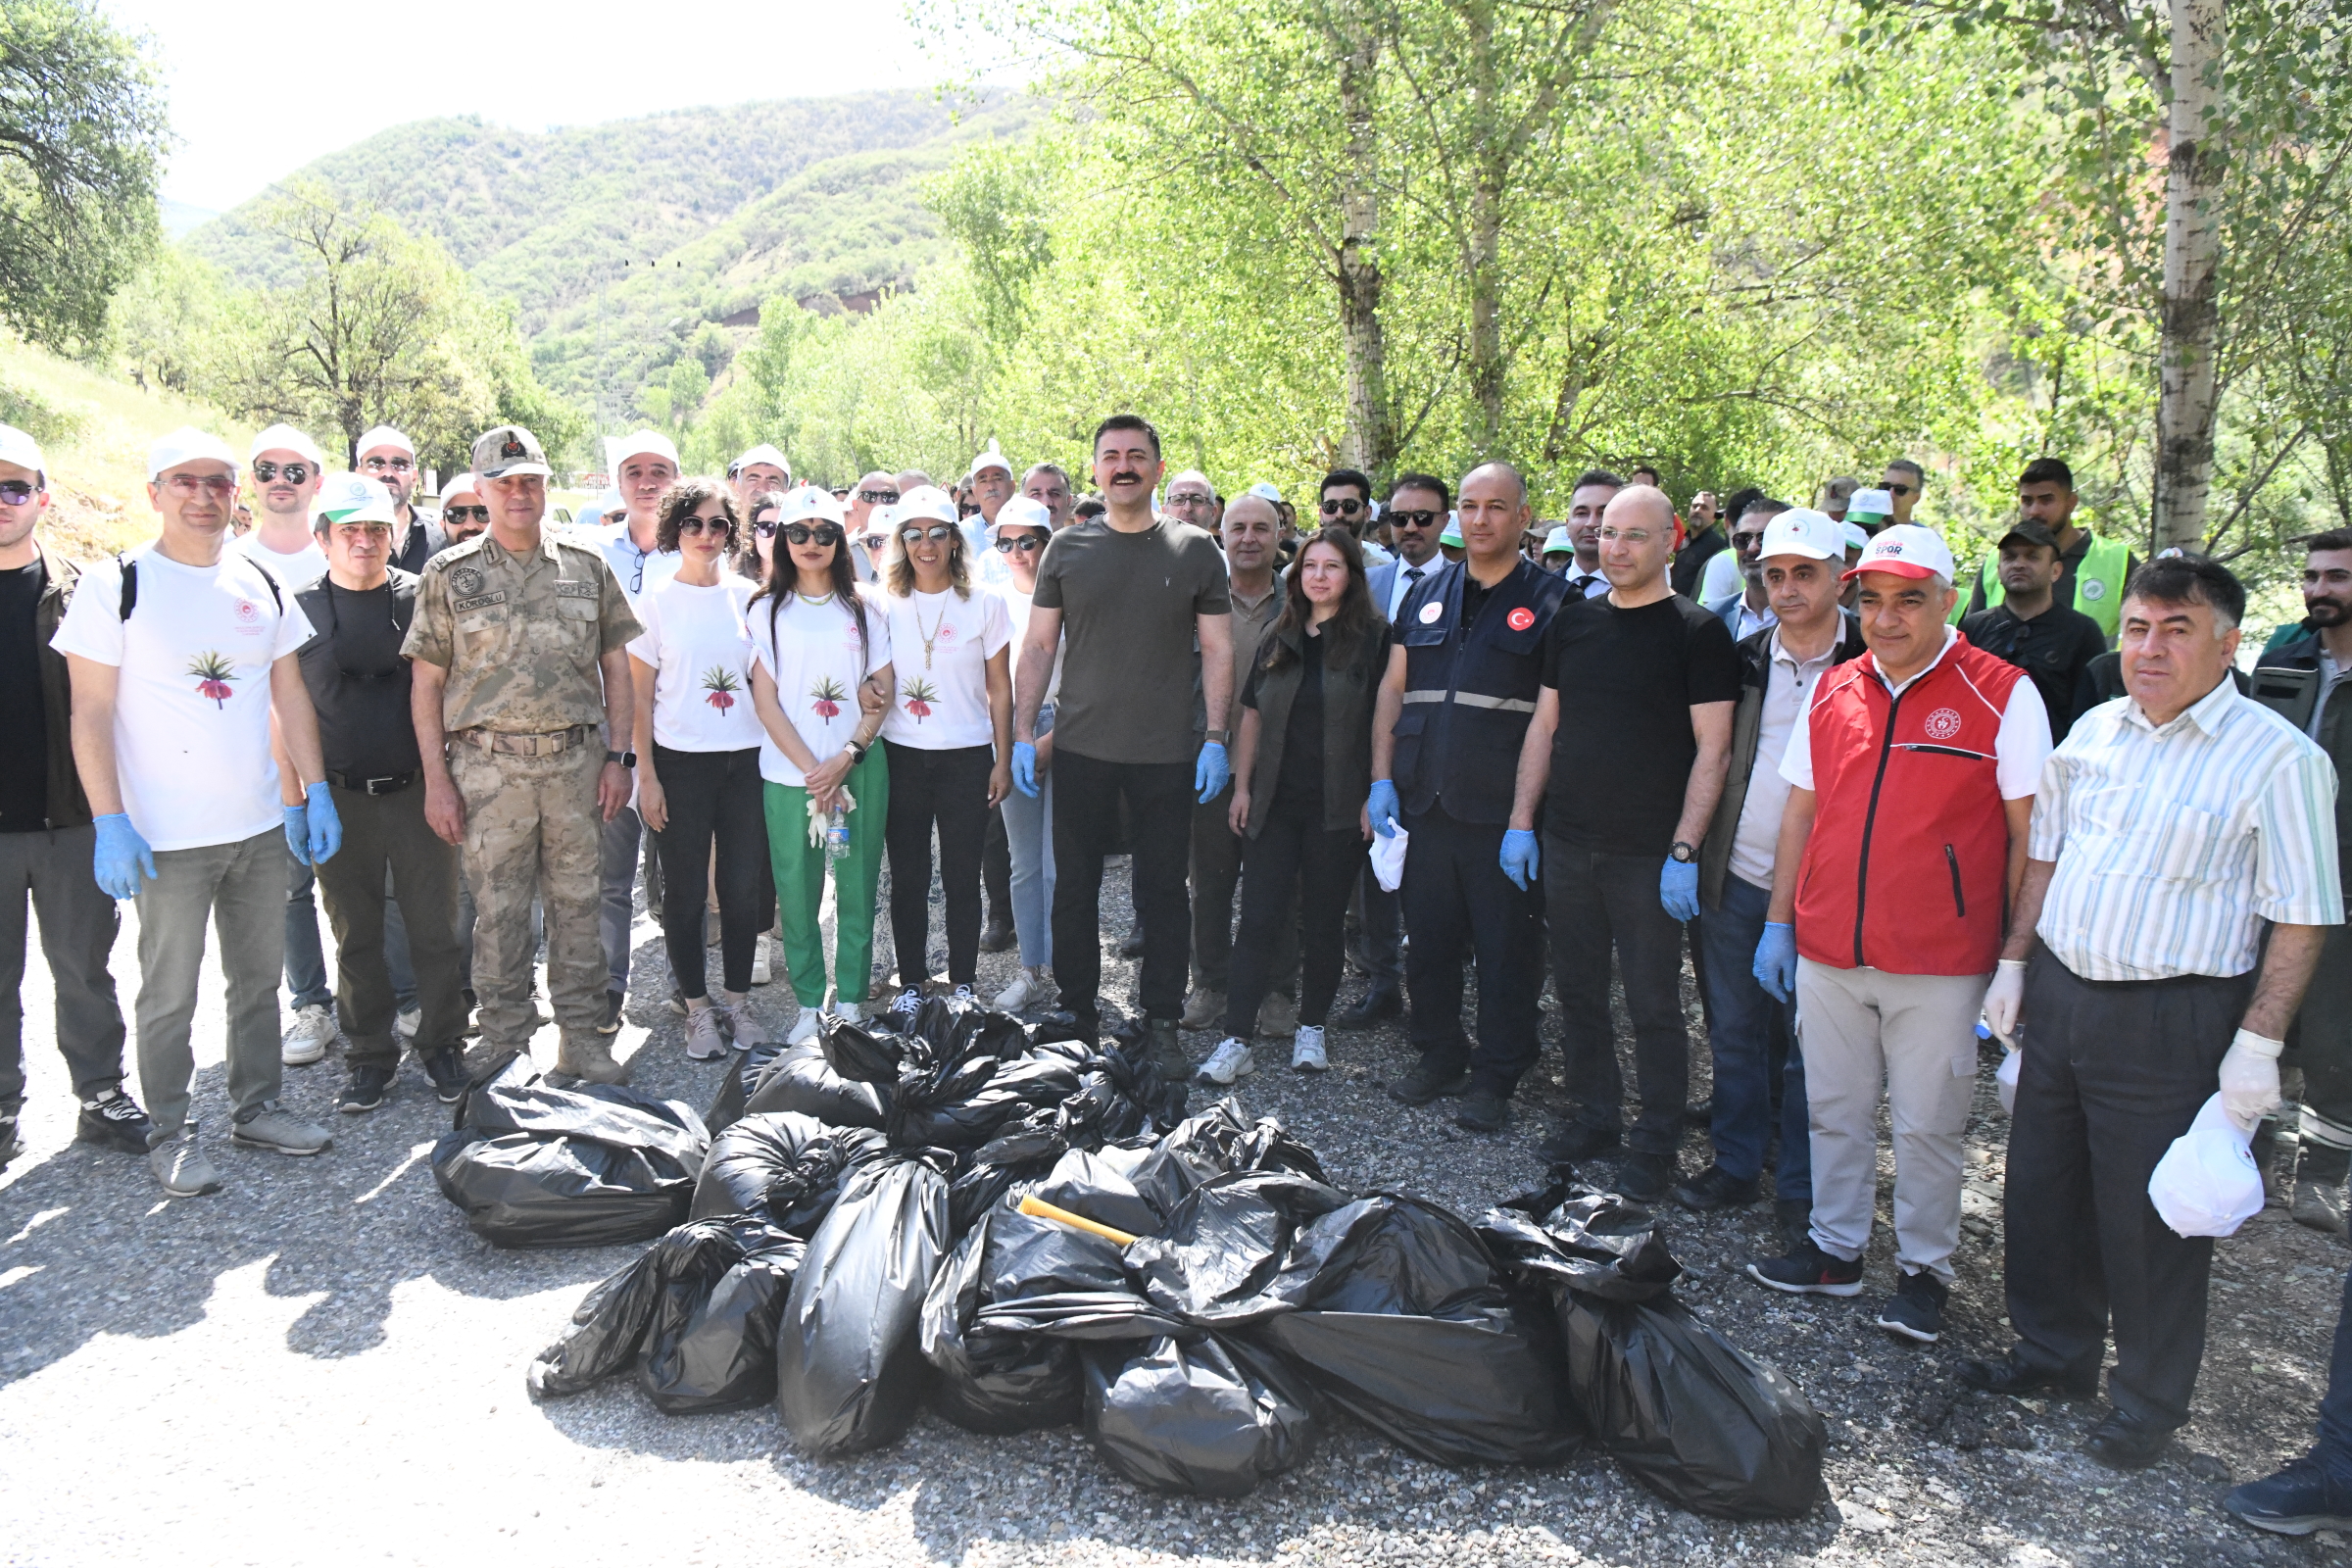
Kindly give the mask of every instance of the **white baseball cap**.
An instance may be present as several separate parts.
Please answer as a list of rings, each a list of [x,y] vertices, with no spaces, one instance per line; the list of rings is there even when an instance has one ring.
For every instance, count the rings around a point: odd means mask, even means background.
[[[1891,494],[1884,489],[1858,489],[1848,499],[1847,515],[1858,519],[1866,517],[1890,517],[1895,514]]]
[[[1796,508],[1777,514],[1767,521],[1758,553],[1759,561],[1781,555],[1827,561],[1842,561],[1846,541],[1845,526],[1823,513],[1808,508]]]
[[[442,484],[439,500],[446,503],[460,494],[471,494],[480,497],[479,482],[471,472],[464,472],[454,476]]]
[[[955,524],[961,522],[954,499],[938,486],[924,485],[903,494],[897,510],[896,524],[902,524],[923,518]]]
[[[839,522],[843,520],[844,510],[840,502],[827,491],[813,484],[804,484],[786,492],[780,504],[776,519],[779,526],[798,521],[828,520]]]
[[[756,464],[764,464],[781,469],[788,479],[794,474],[789,462],[781,451],[771,444],[761,443],[747,450],[728,466],[727,476],[732,479],[745,468]]]
[[[1954,575],[1954,560],[1946,544],[1935,531],[1919,524],[1895,524],[1883,529],[1870,540],[1857,564],[1843,574],[1847,579],[1866,572],[1881,572],[1920,579],[1935,577],[1948,587]]]
[[[41,450],[34,438],[25,431],[10,425],[0,424],[0,461],[34,470],[45,484],[46,473],[45,463]]]
[[[1551,528],[1545,537],[1541,554],[1547,556],[1556,553],[1573,553],[1573,545],[1569,530],[1564,523]]]
[[[267,427],[255,437],[250,449],[249,458],[258,459],[265,451],[283,450],[295,452],[319,468],[325,467],[323,454],[312,437],[296,427],[282,422]]]
[[[651,429],[641,429],[628,435],[608,442],[608,464],[615,473],[628,459],[638,456],[655,456],[666,460],[674,466],[680,466],[679,455],[673,442],[666,436]]]
[[[1282,504],[1283,498],[1278,488],[1269,481],[1259,481],[1250,485],[1246,493],[1256,496],[1278,506]]]
[[[1861,550],[1867,548],[1871,537],[1869,531],[1858,523],[1850,521],[1841,522],[1845,547],[1849,550]]]
[[[899,520],[900,507],[895,504],[877,504],[869,511],[861,539],[871,539],[877,536],[886,538],[893,533]]]
[[[1052,513],[1045,505],[1027,496],[1015,496],[1004,503],[988,530],[992,537],[1000,530],[1009,527],[1029,527],[1052,533]]]
[[[975,478],[982,472],[991,467],[1001,469],[1009,477],[1013,474],[1008,461],[1002,453],[996,438],[991,438],[986,450],[973,459],[967,472],[967,476]]]
[[[218,436],[191,426],[183,426],[161,437],[151,446],[148,455],[148,472],[151,483],[167,471],[191,463],[212,462],[225,466],[233,475],[240,467],[230,448]]]
[[[414,458],[416,451],[413,441],[406,433],[388,425],[379,425],[366,432],[359,440],[354,449],[356,456],[365,456],[368,452],[380,449],[398,450]]]
[[[356,473],[345,472],[328,475],[311,504],[310,513],[315,527],[344,521],[380,521],[388,524],[397,520],[393,500],[387,488],[373,478]]]

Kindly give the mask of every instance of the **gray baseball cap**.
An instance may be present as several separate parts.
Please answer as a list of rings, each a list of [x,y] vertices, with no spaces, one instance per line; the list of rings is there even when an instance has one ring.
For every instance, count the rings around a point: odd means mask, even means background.
[[[529,430],[517,425],[503,425],[478,436],[472,447],[472,470],[481,479],[529,474],[553,476],[539,441]]]

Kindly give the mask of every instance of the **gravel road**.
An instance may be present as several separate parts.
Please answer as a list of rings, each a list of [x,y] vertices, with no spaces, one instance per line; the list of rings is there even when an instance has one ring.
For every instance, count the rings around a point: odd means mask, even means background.
[[[290,1102],[336,1125],[334,1150],[310,1162],[231,1150],[225,1137],[217,974],[200,1011],[198,1111],[228,1187],[215,1198],[165,1201],[139,1161],[71,1144],[72,1111],[37,953],[26,979],[29,1152],[0,1177],[0,1557],[8,1563],[515,1563],[1138,1564],[1179,1559],[1242,1563],[1867,1563],[2088,1565],[2352,1562],[2342,1539],[2284,1542],[2233,1526],[2216,1505],[2229,1482],[2264,1472],[2309,1441],[2346,1251],[2270,1210],[2222,1247],[2197,1414],[2163,1463],[2138,1477],[2106,1472],[2076,1451],[2100,1405],[1988,1399],[1956,1384],[1955,1360],[2004,1346],[1997,1256],[2003,1136],[1984,1063],[1960,1277],[1943,1345],[1917,1350],[1867,1326],[1894,1268],[1886,1231],[1870,1256],[1870,1293],[1847,1302],[1771,1297],[1738,1273],[1771,1239],[1769,1204],[1724,1219],[1671,1213],[1666,1234],[1690,1272],[1678,1291],[1743,1347],[1782,1367],[1822,1408],[1833,1435],[1826,1497],[1801,1522],[1733,1525],[1676,1512],[1592,1455],[1551,1471],[1438,1469],[1337,1418],[1313,1460],[1240,1503],[1159,1498],[1114,1478],[1075,1429],[1013,1439],[976,1438],[926,1415],[902,1446],[850,1461],[813,1463],[793,1452],[771,1411],[673,1419],[657,1414],[626,1379],[546,1406],[525,1396],[522,1371],[590,1286],[636,1251],[496,1252],[436,1193],[423,1156],[448,1118],[412,1063],[387,1107],[364,1118],[329,1114],[342,1058],[287,1073]],[[1411,1062],[1400,1032],[1332,1037],[1333,1073],[1298,1080],[1271,1060],[1240,1090],[1249,1112],[1275,1114],[1319,1152],[1337,1183],[1421,1193],[1471,1214],[1541,1180],[1534,1149],[1558,1093],[1548,1053],[1499,1137],[1463,1134],[1439,1110],[1396,1107],[1381,1089]],[[719,1071],[685,1059],[657,932],[640,918],[627,1053],[644,1087],[705,1104]],[[782,983],[757,993],[771,1028],[788,1027],[794,1004]],[[983,957],[985,992],[1009,978],[1009,955]],[[127,995],[136,985],[129,928],[116,961]],[[1111,961],[1104,994],[1124,996],[1132,966]],[[1127,913],[1106,889],[1106,929],[1123,933]],[[1704,1135],[1691,1137],[1685,1168],[1704,1164]]]

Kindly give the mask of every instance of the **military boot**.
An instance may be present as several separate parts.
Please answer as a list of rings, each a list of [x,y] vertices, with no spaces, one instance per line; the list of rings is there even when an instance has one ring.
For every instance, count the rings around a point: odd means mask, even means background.
[[[1163,1084],[1184,1084],[1190,1082],[1194,1069],[1180,1040],[1178,1019],[1148,1019],[1145,1028],[1147,1058],[1158,1070]]]
[[[613,1059],[610,1042],[596,1035],[565,1030],[562,1033],[555,1070],[591,1082],[614,1084],[628,1082],[629,1068]]]

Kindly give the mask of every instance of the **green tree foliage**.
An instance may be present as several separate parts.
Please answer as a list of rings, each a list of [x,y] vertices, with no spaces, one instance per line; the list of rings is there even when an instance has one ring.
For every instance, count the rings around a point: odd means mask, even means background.
[[[163,106],[150,67],[134,42],[86,0],[0,0],[0,317],[31,340],[62,352],[87,352],[104,336],[109,298],[127,280],[156,241],[156,185],[166,132]]]

